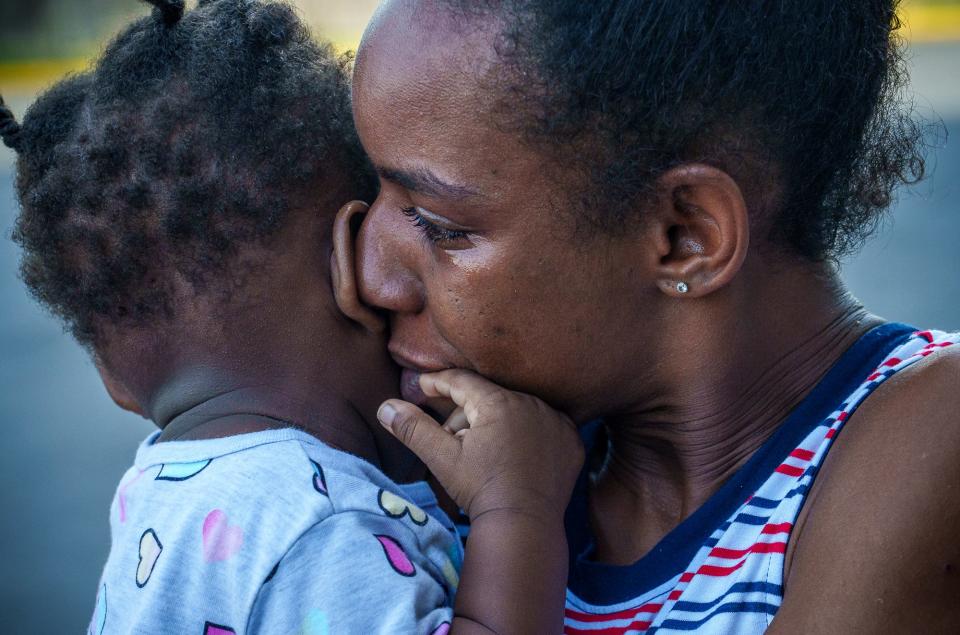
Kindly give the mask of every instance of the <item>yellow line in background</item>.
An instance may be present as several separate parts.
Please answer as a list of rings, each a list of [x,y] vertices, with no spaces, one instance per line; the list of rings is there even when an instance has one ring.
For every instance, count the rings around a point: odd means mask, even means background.
[[[900,12],[904,22],[902,34],[909,42],[918,44],[955,41],[960,42],[960,4],[938,5],[917,4],[907,1]],[[71,58],[67,59],[49,59],[14,61],[0,61],[0,93],[32,92],[51,83],[69,73],[86,70],[91,62],[89,58]],[[327,33],[327,37],[332,36],[338,50],[355,49],[360,34],[349,32],[352,27],[337,24],[332,30],[336,33]]]
[[[907,3],[900,12],[905,24],[904,35],[908,41],[915,43],[922,43],[952,41],[960,40],[960,4],[942,5],[921,5]]]
[[[0,61],[0,91],[14,91],[35,88],[51,82],[69,73],[85,70],[89,64],[89,60],[82,58],[72,58],[68,59],[40,60],[31,60],[11,62]]]

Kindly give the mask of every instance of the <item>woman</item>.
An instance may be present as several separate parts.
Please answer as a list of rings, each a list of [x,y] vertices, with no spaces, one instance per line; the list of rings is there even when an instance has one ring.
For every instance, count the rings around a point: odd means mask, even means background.
[[[808,632],[943,631],[960,624],[960,442],[957,337],[887,323],[867,311],[845,290],[833,263],[867,236],[889,203],[894,185],[922,177],[922,131],[898,101],[904,80],[894,1],[765,2],[508,0],[472,4],[447,0],[385,1],[368,29],[357,58],[353,104],[360,137],[381,178],[381,192],[364,221],[358,244],[362,298],[390,315],[392,356],[405,368],[406,398],[417,401],[416,373],[455,367],[472,369],[506,386],[538,395],[581,422],[604,419],[592,447],[604,458],[571,503],[569,537],[572,552],[567,632],[671,630]]]

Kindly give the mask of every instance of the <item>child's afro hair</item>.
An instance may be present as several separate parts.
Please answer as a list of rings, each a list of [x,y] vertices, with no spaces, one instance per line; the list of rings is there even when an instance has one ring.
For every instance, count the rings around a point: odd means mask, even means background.
[[[357,198],[374,196],[376,185],[353,128],[349,82],[351,56],[335,54],[330,45],[316,43],[288,4],[247,0],[201,0],[195,10],[185,13],[183,0],[151,0],[153,15],[134,22],[112,41],[92,70],[66,78],[47,91],[30,108],[20,126],[0,99],[0,130],[4,143],[18,152],[16,191],[22,208],[12,236],[22,248],[21,276],[35,297],[61,319],[81,344],[96,347],[105,327],[144,327],[176,315],[172,282],[175,277],[201,292],[235,273],[236,256],[247,247],[282,248],[275,240],[293,209],[336,212],[331,193],[346,191]]]

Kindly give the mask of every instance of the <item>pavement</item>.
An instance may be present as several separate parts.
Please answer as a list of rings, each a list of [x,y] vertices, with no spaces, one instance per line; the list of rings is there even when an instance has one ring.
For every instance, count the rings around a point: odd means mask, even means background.
[[[17,250],[8,238],[16,211],[12,187],[12,152],[0,147],[0,281],[0,421],[3,428],[0,467],[0,559],[0,633],[54,633],[83,631],[91,615],[99,574],[109,547],[108,510],[115,486],[131,462],[137,443],[152,430],[145,421],[116,409],[108,399],[86,354],[64,334],[58,324],[31,301],[16,276]],[[844,264],[844,274],[851,289],[877,314],[926,327],[960,328],[960,215],[957,208],[960,192],[960,86],[954,71],[960,63],[960,43],[918,47],[913,57],[915,88],[921,105],[940,114],[952,136],[936,154],[932,177],[918,188],[902,195],[885,229],[857,256]],[[31,95],[22,93],[8,100],[20,114]]]

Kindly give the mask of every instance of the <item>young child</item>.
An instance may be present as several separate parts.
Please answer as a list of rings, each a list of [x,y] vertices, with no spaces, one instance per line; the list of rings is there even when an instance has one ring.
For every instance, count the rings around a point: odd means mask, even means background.
[[[37,100],[20,126],[0,100],[0,130],[4,143],[18,152],[17,189],[22,208],[13,236],[23,248],[22,276],[35,297],[53,311],[93,356],[108,391],[118,405],[153,420],[160,429],[145,440],[119,486],[110,513],[112,547],[99,587],[90,633],[338,633],[559,632],[562,624],[567,555],[561,517],[583,458],[578,437],[570,421],[534,398],[505,391],[464,370],[422,377],[424,393],[453,401],[460,408],[443,429],[409,404],[392,400],[377,408],[398,389],[398,374],[386,355],[380,319],[356,301],[350,226],[365,206],[349,204],[334,221],[331,209],[355,196],[371,197],[375,186],[351,126],[347,62],[313,41],[288,5],[244,0],[207,0],[185,15],[182,0],[152,0],[155,15],[133,23],[114,40],[91,71],[66,78]],[[426,469],[389,431],[416,450],[473,521],[466,561],[452,525],[425,481]]]

